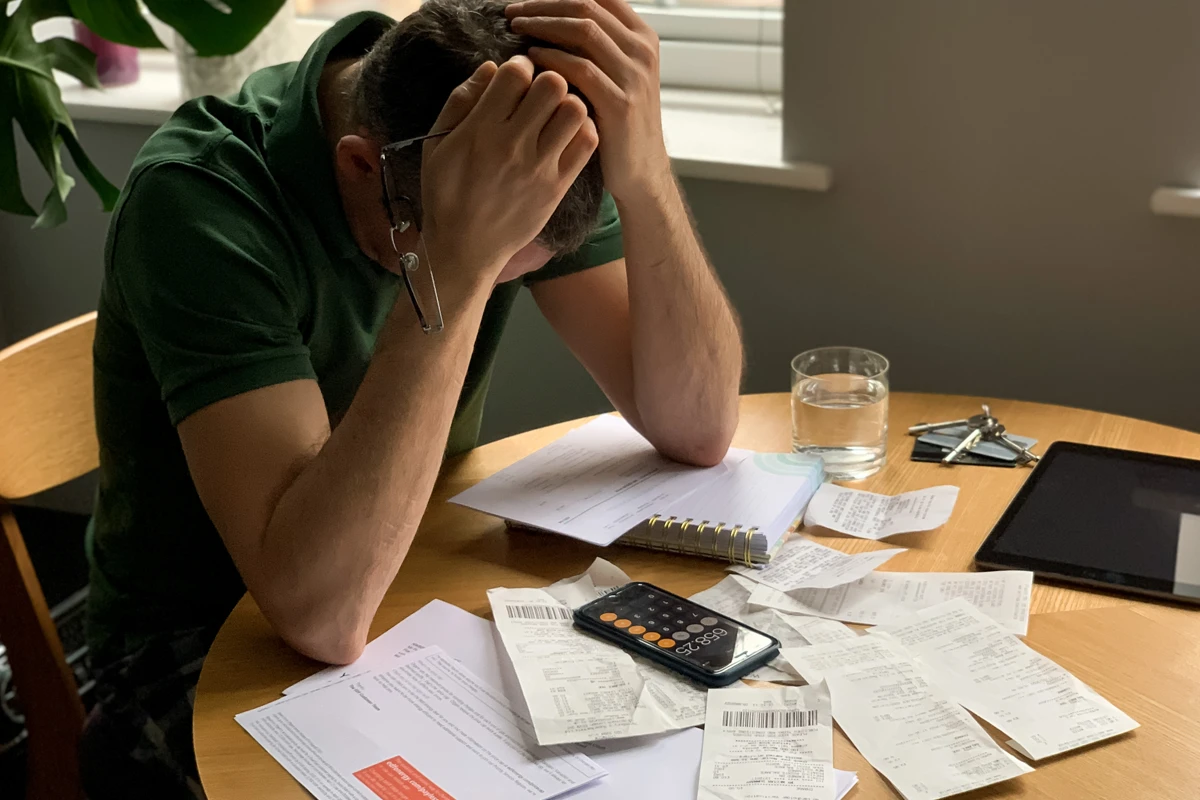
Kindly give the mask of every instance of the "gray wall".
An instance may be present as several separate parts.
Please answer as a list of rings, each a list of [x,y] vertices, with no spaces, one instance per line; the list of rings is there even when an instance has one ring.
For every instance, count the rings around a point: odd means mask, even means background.
[[[779,205],[754,204],[766,217],[747,238],[784,224],[795,249],[794,262],[777,233],[751,272],[764,291],[747,309],[783,315],[790,294],[804,340],[853,341],[875,346],[893,358],[896,386],[1018,397],[1102,409],[1194,428],[1200,427],[1197,306],[1200,296],[1200,221],[1155,217],[1147,210],[1150,193],[1161,184],[1200,184],[1200,4],[1187,0],[1102,3],[1082,0],[788,0],[786,16],[785,121],[788,155],[832,165],[836,188],[826,197],[778,197]],[[755,337],[751,344],[777,362],[787,350]],[[713,244],[727,276],[733,266],[723,238]],[[712,235],[715,204],[701,213]],[[748,279],[732,279],[739,296]]]
[[[696,180],[683,181],[706,245],[744,321],[749,362],[747,391],[786,390],[788,357],[809,346],[848,342],[875,348],[893,358],[893,386],[904,389],[1016,397],[1095,408],[1200,429],[1200,381],[1193,357],[1200,327],[1193,309],[1200,297],[1200,221],[1158,218],[1148,212],[1148,196],[1158,184],[1200,184],[1200,6],[1189,0],[1101,4],[1086,0],[787,0],[786,103],[789,155],[832,165],[836,187],[828,194]],[[90,191],[79,186],[69,201],[71,221],[59,232],[29,231],[27,220],[0,214],[0,338],[11,341],[94,307],[106,218]],[[604,398],[556,340],[525,296],[505,337],[484,428],[485,440],[606,408]],[[149,130],[136,126],[79,122],[80,135],[95,160],[113,177],[123,175]],[[27,177],[37,172],[26,152],[22,165]]]

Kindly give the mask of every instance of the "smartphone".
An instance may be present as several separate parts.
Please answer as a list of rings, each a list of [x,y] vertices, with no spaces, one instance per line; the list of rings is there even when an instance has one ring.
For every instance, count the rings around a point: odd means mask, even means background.
[[[632,653],[646,657],[707,686],[727,686],[778,656],[780,644],[777,639],[712,610],[647,583],[632,582],[574,611],[574,622],[577,627],[614,643]]]

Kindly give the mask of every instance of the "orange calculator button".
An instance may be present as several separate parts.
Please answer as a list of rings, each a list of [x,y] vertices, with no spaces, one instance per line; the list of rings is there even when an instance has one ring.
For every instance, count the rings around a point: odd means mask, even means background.
[[[655,631],[651,631],[643,634],[642,638],[647,641],[654,642],[662,637]]]
[[[619,615],[609,612],[611,613],[605,613],[600,616],[601,621],[607,622],[611,622],[617,619]]]
[[[619,628],[629,628],[632,624],[631,620],[621,618],[617,620],[614,625]]]
[[[667,638],[662,638],[657,643],[660,648],[668,649],[675,647],[676,643],[674,640]]]
[[[644,634],[646,630],[643,626],[639,625],[635,625],[630,627],[627,632],[634,635],[639,635]]]

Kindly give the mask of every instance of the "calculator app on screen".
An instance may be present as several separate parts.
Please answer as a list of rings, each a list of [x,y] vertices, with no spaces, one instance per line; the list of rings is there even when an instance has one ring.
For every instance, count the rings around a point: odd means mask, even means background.
[[[737,622],[687,600],[643,584],[630,584],[580,609],[592,621],[635,640],[642,649],[657,648],[684,659],[706,672],[720,672],[773,646],[774,642],[768,637]]]

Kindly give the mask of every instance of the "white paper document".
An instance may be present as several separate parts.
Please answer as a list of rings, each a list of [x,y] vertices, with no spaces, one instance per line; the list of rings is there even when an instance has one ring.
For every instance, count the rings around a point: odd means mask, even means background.
[[[837,795],[833,757],[832,721],[829,692],[823,683],[814,686],[763,688],[710,689],[699,783],[698,800],[834,800]]]
[[[799,536],[794,536],[785,542],[767,567],[760,569],[744,566],[733,566],[728,570],[747,577],[756,582],[779,591],[788,592],[808,588],[828,588],[852,582],[870,573],[898,553],[904,552],[903,547],[856,554],[847,554]]]
[[[744,450],[731,450],[722,463],[709,469],[686,466],[664,458],[623,419],[603,415],[451,499],[455,503],[522,524],[548,530],[599,545],[606,545],[703,485],[723,475],[751,453]]]
[[[793,614],[805,614],[861,624],[885,624],[903,620],[909,613],[933,606],[956,597],[963,597],[987,616],[997,621],[1011,633],[1023,635],[1027,632],[1033,573],[1026,571],[996,571],[976,573],[919,573],[875,572],[853,583],[827,589],[810,589],[785,593],[763,585],[756,586],[749,600],[751,608],[772,608]]]
[[[905,649],[885,637],[868,635],[849,640],[786,650],[784,655],[811,685],[825,680],[830,693],[834,718],[862,755],[908,800],[935,800],[1014,778],[1032,770],[999,747],[969,713],[951,699]]]
[[[496,625],[515,672],[540,745],[585,742],[650,734],[703,724],[705,710],[705,690],[656,665],[636,659],[624,651],[573,628],[572,610],[541,589],[497,589],[487,592]]]
[[[952,514],[959,492],[959,487],[946,485],[890,496],[825,483],[818,490],[809,503],[804,518],[804,525],[820,526],[853,536],[877,540],[897,534],[935,529],[946,523]]]
[[[902,622],[872,629],[871,634],[892,637],[926,665],[939,683],[957,702],[1014,738],[1011,745],[1035,761],[1125,733],[1138,727],[1138,723],[1053,661],[1036,652],[961,598],[919,612]]]
[[[512,679],[510,666],[494,636],[494,626],[486,620],[442,601],[434,600],[370,643],[362,656],[349,670],[341,667],[324,670],[284,691],[294,694],[344,680],[341,671],[360,675],[373,669],[385,669],[404,656],[425,646],[438,646],[493,687],[515,687],[505,694],[514,709],[521,708],[524,719],[523,700]],[[572,794],[573,800],[626,800],[643,792],[657,800],[694,800],[702,746],[702,732],[694,727],[663,735],[580,745],[580,749],[610,773]],[[671,770],[658,769],[664,762],[673,765]],[[534,741],[533,733],[528,733],[529,744]]]
[[[427,647],[395,661],[387,671],[372,673],[312,692],[290,696],[236,717],[238,723],[318,800],[412,800],[486,796],[490,798],[518,800],[554,797],[600,778],[605,770],[575,748],[528,746],[528,723],[514,713],[506,698],[437,647]]]

